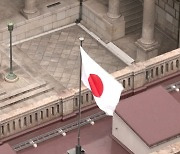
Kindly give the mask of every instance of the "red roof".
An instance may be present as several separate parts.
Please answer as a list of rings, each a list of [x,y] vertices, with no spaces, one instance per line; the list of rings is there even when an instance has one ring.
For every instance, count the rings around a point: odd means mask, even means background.
[[[14,152],[13,149],[8,145],[10,144],[4,144],[0,146],[0,154],[16,154],[15,150]]]
[[[112,119],[111,117],[107,117],[95,122],[95,125],[91,126],[90,124],[83,127],[81,127],[81,144],[83,149],[85,149],[86,153],[91,154],[130,154],[125,149],[114,140],[113,140],[111,136],[112,129]],[[47,141],[40,144],[39,143],[37,148],[32,147],[18,152],[18,154],[66,154],[66,151],[71,149],[75,147],[77,143],[77,129],[75,130],[67,133],[67,136],[63,137],[64,136],[59,136],[50,140]]]
[[[163,87],[159,86],[154,88],[153,88],[141,93],[123,100],[120,102],[116,109],[116,112],[129,126],[149,147],[168,139],[169,139],[178,135],[180,135],[180,105],[174,97],[166,91]]]

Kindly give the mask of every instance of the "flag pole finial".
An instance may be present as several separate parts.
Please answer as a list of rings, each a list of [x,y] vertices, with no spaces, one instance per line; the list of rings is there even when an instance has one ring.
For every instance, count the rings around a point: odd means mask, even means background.
[[[81,37],[79,38],[80,42],[80,46],[82,47],[82,42],[84,41],[84,37]]]

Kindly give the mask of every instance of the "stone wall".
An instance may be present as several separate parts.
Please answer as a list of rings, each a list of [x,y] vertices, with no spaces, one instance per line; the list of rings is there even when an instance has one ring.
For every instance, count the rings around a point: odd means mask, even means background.
[[[179,22],[178,24],[179,17],[179,13],[180,3],[175,0],[156,0],[156,22],[157,26],[161,28],[163,31],[174,39],[177,39],[178,35],[178,30]]]
[[[180,2],[177,1],[179,0],[156,0],[156,26],[160,28],[162,30],[168,35],[174,39],[176,39],[177,41],[178,35],[178,27],[179,23],[178,22],[179,18],[179,14]],[[143,0],[139,0],[139,1],[143,3]]]
[[[69,2],[63,1],[59,7],[55,7],[57,8],[52,10],[50,8],[48,11],[46,7],[46,10],[42,14],[34,18],[28,20],[14,21],[15,22],[14,29],[12,33],[13,38],[13,42],[21,41],[21,40],[25,39],[44,33],[61,27],[75,22],[79,17],[79,3],[78,1],[74,1],[74,2],[69,4]],[[1,28],[0,31],[0,42],[9,43],[9,33],[7,29],[7,25],[4,25],[4,28]]]

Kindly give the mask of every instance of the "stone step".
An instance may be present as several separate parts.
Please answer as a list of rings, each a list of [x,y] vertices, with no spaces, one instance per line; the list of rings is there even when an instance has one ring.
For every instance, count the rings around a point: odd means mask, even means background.
[[[143,7],[140,5],[137,6],[125,12],[122,12],[122,15],[125,17],[132,15],[140,11],[144,12],[143,11]]]
[[[0,96],[3,95],[7,94],[6,93],[5,91],[1,89],[0,92]]]
[[[120,7],[120,13],[122,13],[123,15],[123,13],[135,8],[142,5],[140,4],[142,3],[136,2],[138,1],[134,1],[132,2]]]
[[[136,10],[136,12],[134,12],[134,13],[127,16],[124,16],[125,21],[127,22],[135,19],[139,17],[142,17],[143,19],[143,14],[142,10]]]
[[[124,6],[125,5],[129,4],[137,0],[120,0],[120,8]]]
[[[0,96],[0,103],[4,101],[8,100],[15,97],[18,97],[19,95],[27,93],[42,87],[46,86],[48,84],[46,82],[43,82],[39,83],[35,83],[19,89],[12,91]]]
[[[35,89],[31,91],[25,93],[21,93],[21,95],[19,95],[16,97],[12,97],[12,98],[0,103],[0,109],[6,108],[7,107],[18,103],[24,101],[28,99],[33,98],[37,96],[41,95],[50,91],[53,90],[53,87],[51,87],[47,85],[48,86],[44,86],[37,88],[39,89]]]
[[[137,0],[121,0],[121,5],[120,10],[122,11],[120,11],[124,17],[126,23],[125,24],[125,34],[128,34],[135,31],[140,29],[142,27],[143,13],[143,8],[142,3]]]
[[[130,21],[126,22],[125,28],[127,28],[133,26],[134,26],[139,23],[142,23],[143,17],[141,16],[139,16],[135,18]]]
[[[140,30],[142,29],[142,21],[141,23],[137,23],[137,24],[129,27],[125,29],[125,34],[129,34]]]

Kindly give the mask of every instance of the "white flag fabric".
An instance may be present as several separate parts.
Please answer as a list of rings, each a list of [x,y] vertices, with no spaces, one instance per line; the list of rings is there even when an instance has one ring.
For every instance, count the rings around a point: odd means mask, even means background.
[[[119,101],[121,93],[123,89],[123,86],[116,80],[115,80],[113,76],[108,73],[101,67],[92,59],[91,59],[81,46],[80,49],[82,60],[82,81],[85,86],[89,89],[90,89],[99,108],[104,111],[107,115],[113,116],[113,113]]]

